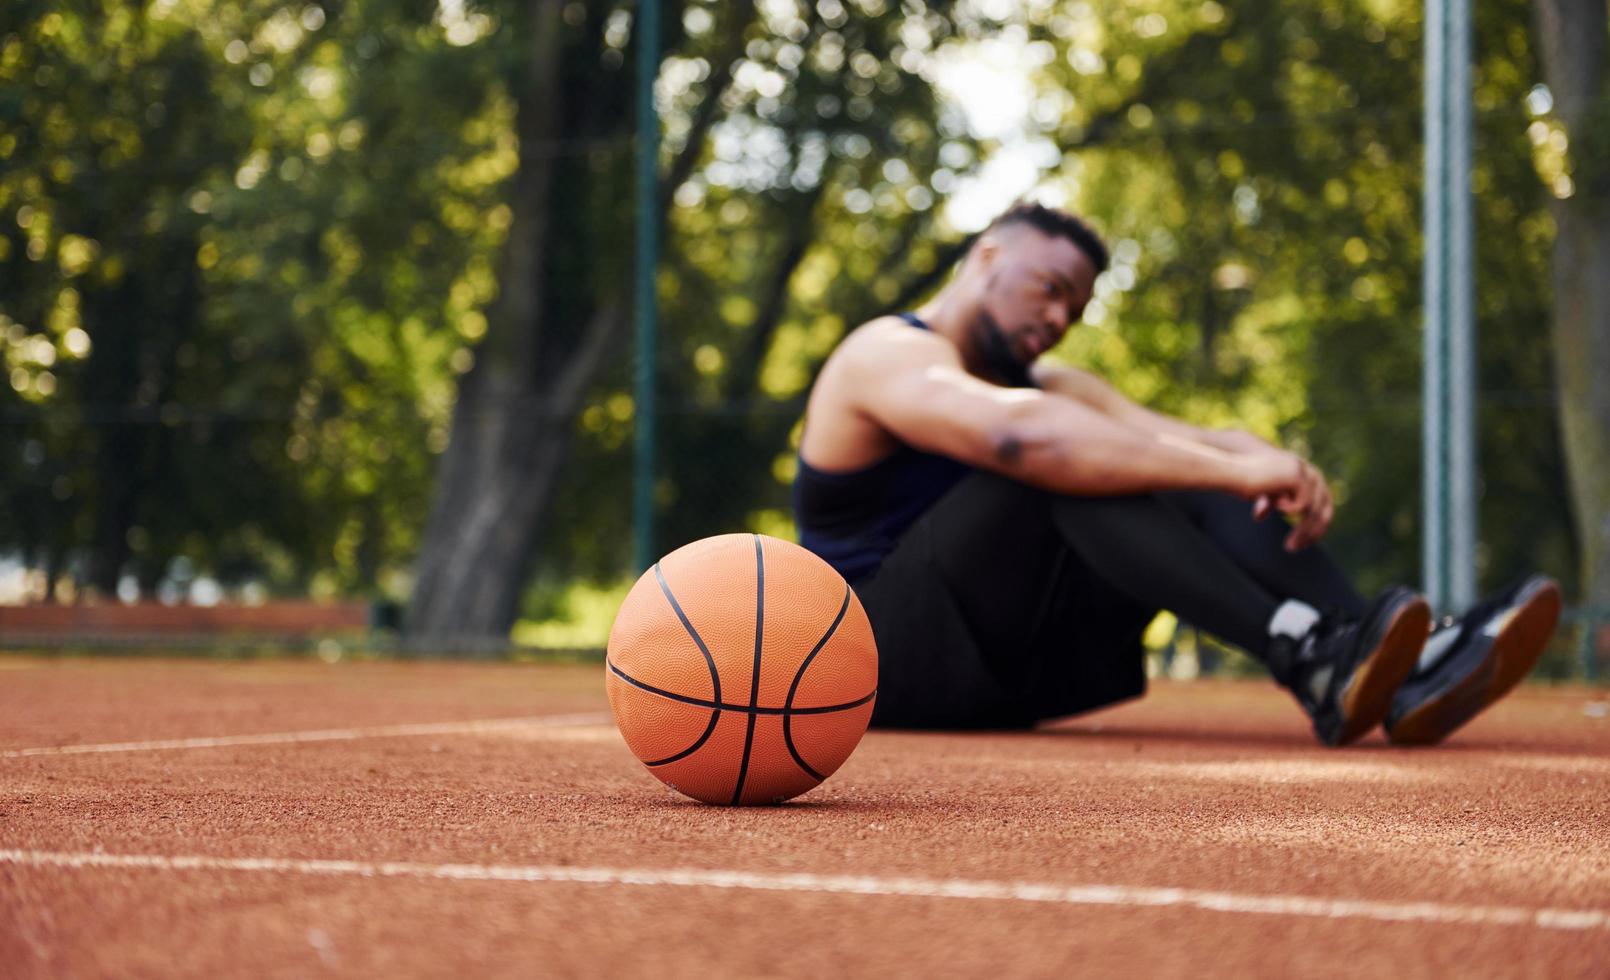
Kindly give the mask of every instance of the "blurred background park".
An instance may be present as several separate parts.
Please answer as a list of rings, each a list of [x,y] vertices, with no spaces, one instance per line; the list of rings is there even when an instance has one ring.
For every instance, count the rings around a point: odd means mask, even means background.
[[[1053,355],[1093,368],[1141,401],[1200,423],[1243,427],[1306,451],[1332,478],[1343,507],[1328,542],[1366,588],[1424,579],[1421,567],[1423,48],[1421,0],[664,0],[655,44],[658,171],[645,208],[635,191],[637,6],[612,0],[6,0],[0,27],[0,603],[82,609],[124,604],[195,610],[313,600],[370,608],[363,634],[442,653],[602,646],[615,606],[634,577],[633,441],[645,413],[634,395],[633,248],[643,224],[657,232],[653,551],[740,528],[793,537],[788,495],[804,398],[815,370],[847,328],[911,304],[939,285],[973,232],[1020,195],[1078,210],[1106,236],[1115,256],[1081,325]],[[1472,62],[1479,581],[1484,592],[1535,568],[1559,577],[1574,611],[1543,674],[1604,676],[1610,603],[1610,76],[1605,0],[1475,0]]]

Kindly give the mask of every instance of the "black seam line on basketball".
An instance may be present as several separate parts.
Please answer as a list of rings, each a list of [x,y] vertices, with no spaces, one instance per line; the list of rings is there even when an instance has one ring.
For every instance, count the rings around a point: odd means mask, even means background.
[[[754,709],[758,706],[758,700],[763,644],[764,596],[764,564],[761,537],[753,534],[757,564],[757,601],[754,646],[754,659],[749,708],[744,746],[739,772],[731,805],[739,805],[750,759],[757,714]]]
[[[645,692],[694,707],[739,713],[752,713],[758,715],[811,715],[826,714],[853,709],[864,705],[874,700],[877,694],[876,688],[867,695],[850,702],[822,706],[789,708],[770,706],[758,706],[751,708],[744,704],[718,703],[706,699],[690,697],[661,689],[641,681],[624,672],[612,662],[605,661],[609,670],[623,681]]]
[[[720,683],[719,672],[706,645],[688,618],[666,582],[660,564],[656,562],[654,569],[659,586],[676,615],[705,658],[712,682],[713,694],[712,714],[705,730],[694,743],[680,752],[666,758],[647,763],[651,766],[665,765],[686,757],[699,749],[713,734],[720,716]],[[632,680],[618,670],[617,671],[623,679]]]
[[[791,710],[798,688],[809,665],[833,635],[843,620],[848,608],[851,592],[847,583],[844,597],[836,616],[829,628],[801,664],[790,686],[785,702],[783,720],[783,734],[786,747],[796,763],[800,768],[819,782],[826,778],[807,763],[798,751],[792,739],[791,728]]]

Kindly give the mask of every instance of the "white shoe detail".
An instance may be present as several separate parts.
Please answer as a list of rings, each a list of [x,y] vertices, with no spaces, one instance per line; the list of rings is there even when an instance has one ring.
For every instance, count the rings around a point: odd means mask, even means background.
[[[1457,625],[1452,625],[1432,633],[1421,653],[1416,670],[1422,672],[1429,670],[1445,656],[1453,647],[1461,632]]]
[[[1271,618],[1268,625],[1268,635],[1272,637],[1284,636],[1294,639],[1301,639],[1319,621],[1320,615],[1315,608],[1298,600],[1288,599],[1279,607]]]
[[[1516,604],[1492,619],[1482,628],[1482,634],[1490,638],[1494,638],[1511,623],[1523,608],[1524,604]]]

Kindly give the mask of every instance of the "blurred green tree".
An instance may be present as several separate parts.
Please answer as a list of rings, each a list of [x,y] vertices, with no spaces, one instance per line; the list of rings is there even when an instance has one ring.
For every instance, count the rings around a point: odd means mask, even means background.
[[[197,488],[174,479],[175,456],[186,452],[171,405],[205,342],[201,253],[211,202],[207,181],[230,168],[251,139],[251,129],[214,91],[218,66],[195,33],[143,16],[137,8],[24,2],[7,6],[8,31],[0,43],[0,207],[10,220],[0,223],[0,261],[5,261],[2,321],[9,383],[3,393],[6,499],[17,511],[8,525],[25,555],[50,571],[50,588],[71,559],[79,560],[83,583],[109,594],[128,565],[147,585],[160,578],[181,534],[207,528],[194,514],[179,514]],[[228,467],[203,466],[209,476],[230,484]]]
[[[518,612],[545,609],[563,583],[627,574],[630,440],[636,408],[629,393],[633,4],[608,0],[163,0],[136,7],[20,0],[0,24],[0,333],[8,384],[0,388],[0,549],[106,591],[131,572],[147,591],[184,568],[289,591],[413,593],[411,626],[423,642],[452,635],[501,641]],[[1059,353],[1101,370],[1138,398],[1209,424],[1239,424],[1312,449],[1348,500],[1332,542],[1369,585],[1417,578],[1420,5],[1409,0],[1350,5],[1331,0],[965,3],[669,1],[656,103],[663,121],[661,312],[661,547],[744,526],[786,534],[792,441],[812,373],[844,331],[939,284],[966,242],[942,207],[995,147],[935,93],[940,51],[1006,38],[1042,82],[1028,115],[1050,167],[1044,189],[1090,214],[1115,245],[1090,321]],[[1577,116],[1570,78],[1544,63],[1556,105],[1537,108],[1530,8],[1523,0],[1485,0],[1478,8],[1477,148],[1483,558],[1488,583],[1527,566],[1593,566],[1562,507],[1566,484],[1554,408],[1546,250],[1557,227],[1590,244],[1601,221],[1592,111]],[[1566,431],[1597,433],[1567,406],[1593,404],[1571,373],[1592,355],[1561,353]],[[1579,332],[1589,352],[1601,318],[1585,306]],[[1555,292],[1586,278],[1555,261]]]
[[[668,410],[660,497],[669,541],[743,524],[763,505],[780,506],[777,474],[811,369],[846,327],[894,302],[944,264],[934,185],[972,167],[978,154],[954,117],[947,124],[923,70],[926,52],[952,34],[952,22],[922,5],[826,1],[816,4],[668,3],[657,100],[666,131],[659,211],[670,237],[660,291],[667,351],[660,369]],[[622,452],[636,408],[624,390],[624,328],[629,319],[631,78],[634,35],[629,4],[536,3],[476,6],[471,13],[512,27],[486,37],[515,117],[521,157],[508,194],[513,217],[486,337],[462,383],[420,560],[409,623],[415,637],[503,637],[519,610],[524,585],[543,555],[563,555],[550,567],[618,576],[624,547],[627,475]]]
[[[1205,423],[1242,426],[1309,450],[1333,477],[1345,503],[1329,543],[1369,588],[1418,576],[1420,397],[1420,6],[1412,3],[1255,2],[1249,4],[1065,5],[1029,22],[1040,38],[1059,47],[1047,79],[1070,103],[1050,132],[1064,149],[1063,180],[1117,240],[1117,266],[1099,287],[1093,327],[1076,333],[1064,354],[1106,371],[1138,398]],[[1568,573],[1574,541],[1561,509],[1536,503],[1565,497],[1546,336],[1536,326],[1547,317],[1548,214],[1528,167],[1526,95],[1535,77],[1523,2],[1481,4],[1477,61],[1477,202],[1482,577],[1489,588],[1533,566]]]
[[[1028,3],[1002,21],[977,20],[975,4],[951,9],[956,41],[1007,37],[1043,82],[1028,113],[1053,158],[1041,190],[1089,213],[1114,239],[1116,266],[1100,283],[1089,326],[1075,332],[1060,354],[1098,369],[1144,401],[1208,424],[1238,425],[1311,451],[1336,480],[1347,504],[1330,543],[1367,588],[1419,578],[1420,304],[1420,7],[1409,2],[1368,6],[1273,0],[1235,7],[1190,3]],[[1573,529],[1560,508],[1536,504],[1566,495],[1547,340],[1536,327],[1548,314],[1546,257],[1551,225],[1529,163],[1527,94],[1535,80],[1526,3],[1507,0],[1481,6],[1477,80],[1482,578],[1489,588],[1531,566],[1572,577]],[[748,201],[690,190],[662,287],[685,362],[667,385],[695,396],[661,475],[670,543],[740,526],[778,527],[792,459],[778,434],[798,416],[797,399],[734,398],[750,367],[728,374],[736,339],[704,341],[697,311],[758,302],[741,275],[778,220],[752,221]],[[803,257],[786,302],[812,341],[784,323],[763,366],[801,386],[841,332],[881,308],[864,281],[835,282],[837,257],[893,223],[876,212],[826,229],[832,248]],[[596,497],[580,492],[556,501],[566,527],[598,529],[580,540],[612,542],[599,556],[622,554],[625,528],[598,524]],[[611,402],[594,403],[583,417],[620,445],[631,433],[624,375]],[[923,287],[937,283],[958,249],[941,224],[930,242],[914,242]],[[685,264],[741,274],[699,294],[684,320]],[[567,572],[606,573],[609,566],[578,564],[573,550],[560,558]],[[597,472],[588,461],[594,445],[583,439],[571,473]],[[728,230],[738,247],[696,235],[711,228]],[[741,523],[726,504],[735,498],[752,508]],[[610,513],[625,513],[625,495],[610,500]],[[769,467],[761,455],[767,445],[779,447]],[[819,281],[844,287],[824,297]],[[891,189],[874,176],[873,196]]]
[[[1531,125],[1537,168],[1551,192],[1550,211],[1556,229],[1552,267],[1554,347],[1560,389],[1559,414],[1570,472],[1572,509],[1578,535],[1584,602],[1600,610],[1610,610],[1610,60],[1610,13],[1600,0],[1536,0],[1538,47],[1552,111]]]
[[[0,547],[15,547],[55,585],[63,575],[108,594],[130,573],[143,594],[203,573],[295,593],[373,590],[413,559],[435,449],[445,440],[455,372],[469,366],[469,343],[485,331],[478,309],[496,289],[489,259],[508,223],[499,191],[514,162],[505,109],[476,86],[453,83],[471,64],[421,10],[201,0],[138,5],[10,4],[0,46],[0,228],[0,328],[7,360],[0,445],[8,520],[0,522]]]

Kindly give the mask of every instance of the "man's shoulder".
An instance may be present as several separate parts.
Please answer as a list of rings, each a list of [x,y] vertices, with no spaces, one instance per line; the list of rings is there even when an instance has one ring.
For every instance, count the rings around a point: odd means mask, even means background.
[[[847,334],[835,352],[834,359],[858,363],[871,361],[886,369],[908,364],[927,364],[939,361],[956,361],[958,355],[949,340],[931,331],[915,327],[897,315],[886,315],[869,320]]]
[[[1079,369],[1067,364],[1042,358],[1031,366],[1030,375],[1040,387],[1048,387],[1058,383],[1076,382],[1086,378],[1095,377],[1090,372]]]

